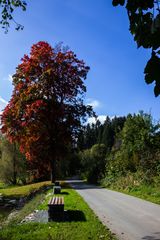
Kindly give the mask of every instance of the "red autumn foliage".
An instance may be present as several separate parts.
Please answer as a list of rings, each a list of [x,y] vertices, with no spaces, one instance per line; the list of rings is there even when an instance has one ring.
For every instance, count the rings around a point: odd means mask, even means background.
[[[13,76],[13,80],[14,88],[12,96],[2,115],[2,130],[11,142],[18,142],[20,146],[20,150],[25,154],[27,159],[42,173],[45,169],[51,169],[53,174],[55,175],[55,162],[63,156],[66,146],[74,140],[80,128],[82,119],[91,113],[91,108],[84,105],[83,100],[83,95],[86,90],[84,83],[89,69],[82,60],[81,62],[71,50],[63,51],[62,49],[52,48],[47,42],[39,42],[31,47],[30,56],[24,55],[21,64],[17,66],[16,72]]]

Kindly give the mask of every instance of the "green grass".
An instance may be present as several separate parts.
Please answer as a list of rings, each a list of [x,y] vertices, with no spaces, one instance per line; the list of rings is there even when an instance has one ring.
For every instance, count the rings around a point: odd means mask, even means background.
[[[132,189],[128,190],[123,190],[123,192],[133,196],[135,196],[143,199],[157,204],[160,204],[160,188],[158,187],[149,186],[145,185],[140,185],[142,186],[133,187]]]
[[[0,189],[5,187],[5,184],[2,182],[0,182]]]
[[[0,208],[0,227],[7,218],[10,212],[10,210],[7,210],[3,208]]]
[[[4,227],[0,232],[0,239],[3,240],[89,240],[87,239],[96,240],[108,240],[115,239],[114,237],[98,219],[93,212],[83,200],[78,193],[74,190],[69,188],[65,188],[62,192],[61,196],[64,196],[65,202],[65,210],[68,210],[71,214],[69,219],[61,222],[50,222],[45,224],[39,223],[33,223],[17,224],[17,221],[8,226]],[[47,209],[47,204],[50,197],[48,196],[42,204],[39,204],[38,209],[45,210]],[[26,208],[29,209],[29,207]]]
[[[159,177],[155,177],[154,181],[150,184],[144,183],[136,179],[136,182],[132,175],[129,175],[125,177],[120,177],[116,180],[111,183],[107,184],[109,183],[107,181],[102,182],[102,185],[112,190],[114,190],[127,194],[143,199],[157,204],[160,204],[160,182]]]
[[[22,186],[12,186],[8,187],[0,188],[0,194],[1,194],[8,197],[14,197],[16,198],[28,196],[31,193],[38,190],[42,187],[46,186],[51,185],[51,182],[49,181],[47,181],[45,182],[36,183]],[[1,183],[0,186],[2,185],[3,186]]]

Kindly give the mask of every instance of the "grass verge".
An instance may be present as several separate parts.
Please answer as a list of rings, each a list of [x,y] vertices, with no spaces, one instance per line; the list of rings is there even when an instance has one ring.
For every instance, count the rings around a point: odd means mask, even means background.
[[[0,194],[2,194],[4,196],[17,198],[22,197],[28,196],[29,195],[33,192],[38,190],[43,187],[51,185],[51,182],[49,181],[45,181],[47,182],[41,182],[27,185],[21,186],[12,186],[5,188],[1,188],[0,190]]]
[[[142,182],[134,179],[132,175],[129,175],[125,177],[120,177],[111,182],[110,182],[106,180],[102,181],[102,186],[103,186],[112,190],[118,191],[123,193],[137,197],[154,203],[159,204],[160,204],[160,180],[159,178],[155,178],[155,181],[150,184],[145,184]]]
[[[122,190],[122,192],[130,195],[133,196],[149,201],[153,203],[159,204],[160,206],[160,188],[158,187],[149,186],[145,185],[139,185],[141,186],[134,187],[129,190]]]
[[[19,211],[18,211],[13,218],[11,218],[10,222],[7,224],[12,226],[12,225],[20,223],[25,217],[26,216],[33,212],[37,207],[38,209],[39,204],[41,204],[41,203],[44,199],[45,198],[45,194],[43,193],[39,193],[41,194],[37,194],[33,199],[26,203],[24,207]]]
[[[12,222],[12,225],[3,228],[0,232],[0,239],[3,240],[9,240],[7,239],[14,240],[58,240],[89,240],[87,239],[96,240],[111,240],[115,239],[114,237],[98,219],[93,212],[83,200],[79,194],[74,190],[70,188],[64,188],[60,196],[64,196],[65,202],[65,209],[72,213],[69,220],[64,221],[60,222],[50,222],[45,224],[41,223],[34,223],[16,224]],[[47,197],[43,203],[38,206],[38,210],[47,210],[47,206],[48,200],[51,196],[51,191],[49,191]]]

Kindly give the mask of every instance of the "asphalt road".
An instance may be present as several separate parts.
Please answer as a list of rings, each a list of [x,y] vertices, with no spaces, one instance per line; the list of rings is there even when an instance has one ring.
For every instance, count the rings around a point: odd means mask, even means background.
[[[115,233],[118,239],[129,240],[138,240],[142,239],[147,240],[160,240],[160,206],[140,199],[117,192],[94,186],[85,184],[81,181],[70,181],[70,183],[76,190],[84,199],[93,210],[102,222],[108,227],[109,227],[112,232]]]

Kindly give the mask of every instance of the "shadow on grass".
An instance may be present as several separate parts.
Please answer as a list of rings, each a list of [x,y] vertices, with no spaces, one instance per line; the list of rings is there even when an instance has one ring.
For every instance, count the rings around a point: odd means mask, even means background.
[[[84,211],[76,210],[68,210],[64,212],[64,220],[69,221],[75,221],[73,222],[78,221],[86,221],[86,218],[83,212]]]
[[[85,222],[86,220],[86,218],[83,212],[84,211],[76,210],[68,210],[64,211],[63,217],[59,215],[56,216],[55,214],[53,219],[50,219],[47,221],[51,222],[55,222],[53,221],[58,222],[83,222],[81,221]]]
[[[65,191],[63,191],[59,194],[64,195],[69,195],[69,193]]]

